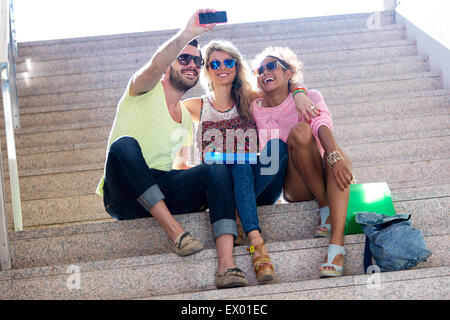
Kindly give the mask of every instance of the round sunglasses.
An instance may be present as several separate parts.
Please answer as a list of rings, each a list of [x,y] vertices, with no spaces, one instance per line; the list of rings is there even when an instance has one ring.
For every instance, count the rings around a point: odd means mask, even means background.
[[[219,69],[221,65],[222,62],[218,60],[212,60],[209,64],[210,67],[214,70]],[[229,69],[234,67],[235,65],[236,60],[232,59],[227,59],[223,61],[224,65]]]
[[[182,54],[177,57],[178,62],[182,65],[189,65],[192,60],[194,60],[194,63],[197,68],[201,68],[204,64],[204,60],[199,56],[195,56],[188,54]]]
[[[266,67],[267,69],[267,70],[271,71],[277,68],[278,62],[282,67],[283,69],[287,70],[285,66],[280,62],[277,59],[266,64],[261,66],[255,70],[254,71],[255,75],[259,76],[263,74],[265,69]]]

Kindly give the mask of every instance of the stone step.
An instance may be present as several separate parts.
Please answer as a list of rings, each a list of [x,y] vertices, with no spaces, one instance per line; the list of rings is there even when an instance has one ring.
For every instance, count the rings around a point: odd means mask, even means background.
[[[359,41],[335,42],[324,43],[320,46],[316,45],[300,43],[291,39],[285,39],[276,41],[236,44],[246,60],[252,59],[267,46],[274,45],[287,46],[297,53],[306,66],[328,63],[341,62],[348,62],[362,60],[383,58],[402,55],[416,55],[415,41],[404,39],[404,30],[395,30],[399,35],[393,39],[391,38],[383,40],[377,39],[370,41],[366,39]],[[129,69],[136,70],[143,66],[150,58],[152,53],[156,51],[158,46],[145,48],[142,52],[135,49],[128,49],[124,52],[115,50],[111,53],[102,51],[100,55],[48,61],[34,61],[30,59],[26,62],[17,64],[17,79],[31,79],[35,77],[77,74],[91,72]],[[316,38],[312,37],[309,42],[313,42]]]
[[[337,99],[333,97],[327,98],[327,104],[335,120],[339,119],[339,122],[367,119],[377,120],[398,118],[399,115],[405,116],[416,115],[438,114],[447,112],[447,106],[450,105],[450,90],[432,90],[430,91],[419,91],[408,92],[401,95],[384,95],[367,100],[366,97],[358,97],[358,100],[348,98],[344,99]],[[44,107],[24,108],[20,109],[21,125],[22,128],[80,122],[92,122],[100,117],[103,119],[113,119],[116,111],[116,101],[103,101],[100,106],[97,102],[86,103],[77,105],[64,105]]]
[[[103,207],[102,198],[94,194],[97,185],[103,173],[103,167],[96,170],[58,173],[38,176],[26,176],[20,178],[20,186],[24,227],[35,227],[41,225],[49,225],[100,220],[109,218]],[[439,159],[438,156],[414,155],[398,160],[394,160],[387,155],[380,154],[373,159],[354,163],[354,174],[358,183],[382,181],[387,181],[392,189],[411,188],[418,184],[422,186],[444,185],[449,183],[449,177],[440,173],[449,166],[448,157]],[[9,180],[5,179],[6,200],[10,202]],[[12,227],[12,217],[10,203],[7,207],[9,226]],[[355,150],[361,149],[363,153],[365,149],[358,146]]]
[[[61,60],[66,59],[87,58],[104,54],[121,54],[134,52],[153,51],[165,42],[177,32],[177,30],[166,30],[164,35],[150,39],[141,39],[137,44],[135,35],[127,36],[127,34],[120,35],[126,38],[119,41],[115,40],[111,37],[105,42],[91,41],[97,37],[92,37],[87,41],[78,41],[78,39],[69,39],[72,43],[61,45],[52,45],[52,41],[44,41],[41,46],[38,46],[33,49],[46,51],[44,55],[37,56],[32,53],[27,54],[27,49],[21,50],[24,45],[23,43],[19,43],[19,57],[16,64],[29,64],[35,62],[44,62]],[[263,32],[252,32],[243,28],[236,33],[211,31],[196,38],[201,46],[212,40],[225,39],[239,45],[245,45],[248,43],[264,43],[270,41],[274,41],[292,39],[302,39],[307,42],[315,38],[322,42],[326,38],[332,39],[331,42],[336,43],[332,36],[338,36],[342,38],[355,36],[356,41],[361,41],[361,37],[375,38],[379,40],[394,39],[402,39],[405,35],[405,26],[401,24],[388,24],[374,28],[360,27],[342,28],[331,30],[311,30],[313,31],[299,30],[299,25],[291,25],[290,28],[297,29],[293,32],[278,31],[272,28]],[[76,46],[75,51],[68,48]],[[61,49],[66,52],[57,52]]]
[[[379,162],[400,162],[418,160],[444,159],[449,156],[449,152],[446,147],[449,143],[450,137],[446,136],[437,136],[439,137],[422,138],[418,139],[383,142],[370,144],[352,145],[346,147],[345,143],[341,145],[352,160],[353,166],[358,167],[363,164],[368,165],[373,165]],[[106,158],[106,141],[95,148],[90,148],[33,154],[22,155],[18,157],[19,177],[57,173],[103,168]],[[4,177],[9,178],[7,154],[3,154],[3,159]]]
[[[43,175],[21,177],[20,186],[22,200],[34,200],[61,197],[92,194],[95,190],[98,183],[103,173],[103,167],[101,169]],[[385,180],[398,187],[411,187],[415,183],[423,183],[427,185],[437,183],[442,184],[450,182],[449,176],[439,174],[450,165],[450,160],[446,159],[438,159],[440,160],[414,161],[414,162],[358,168],[354,168],[354,173],[358,182],[367,182],[372,181]],[[7,201],[10,201],[10,192],[7,187],[5,192]],[[9,184],[9,179],[5,179],[5,184]]]
[[[448,300],[450,296],[449,288],[450,284],[450,266],[407,270],[381,273],[376,284],[374,283],[375,276],[361,275],[315,280],[299,281],[295,282],[271,284],[241,288],[204,291],[144,298],[142,299],[173,300],[250,300],[256,300],[260,301],[269,299],[274,300],[393,300]],[[221,312],[217,310],[214,314],[226,313],[226,309]],[[235,310],[230,306],[229,314]],[[279,315],[278,310],[270,313]]]
[[[338,48],[331,48],[330,51],[321,50],[320,52],[306,53],[301,56],[306,66],[310,65],[341,64],[350,61],[355,61],[372,60],[382,58],[402,56],[411,56],[416,55],[417,51],[414,41],[406,41],[396,43],[378,44],[370,46],[370,44],[363,44],[364,48],[353,47],[346,50]],[[95,96],[91,96],[86,91],[87,99],[76,99],[77,94],[55,95],[45,95],[25,97],[19,97],[19,104],[22,109],[30,107],[37,107],[67,104],[65,105],[76,104],[81,101],[85,102],[100,101],[118,101],[124,88],[120,86],[120,89],[111,90]],[[103,63],[98,61],[91,65],[87,66],[87,70],[94,71],[104,71],[108,70],[105,66],[113,66],[119,68],[124,68],[113,61]],[[198,93],[187,92],[186,98],[193,96]],[[137,70],[138,66],[134,65],[125,67]],[[76,62],[77,67],[83,66],[82,62]],[[199,84],[196,90],[202,92]],[[64,68],[63,74],[67,71]],[[147,54],[145,59],[148,60]]]
[[[19,148],[44,147],[51,145],[73,145],[83,143],[89,143],[101,141],[106,143],[111,128],[112,122],[104,123],[98,122],[94,123],[78,123],[67,125],[50,126],[46,128],[30,128],[35,130],[24,131],[27,133],[20,133],[23,129],[17,129],[15,138],[16,148],[21,149]],[[6,146],[5,137],[0,135],[2,144],[2,150],[6,150]]]
[[[382,129],[386,129],[386,139],[393,140],[394,136],[411,138],[412,137],[425,137],[441,135],[446,135],[448,131],[448,115],[444,111],[432,116],[427,115],[420,117],[409,118],[409,117],[397,119],[387,120],[381,123],[378,121],[366,121],[362,123],[341,122],[343,123],[335,122],[335,130],[337,139],[343,143],[352,137],[354,143],[361,143],[379,141],[384,141],[380,133]],[[99,121],[94,122],[67,124],[53,126],[49,126],[45,128],[24,128],[16,130],[16,149],[44,146],[51,144],[67,145],[79,143],[89,143],[103,141],[107,139],[111,126],[112,120],[103,123]],[[439,120],[436,126],[421,120]],[[412,128],[406,123],[409,121],[419,126]],[[5,139],[3,137],[2,148],[6,149]],[[401,127],[389,127],[389,124],[399,126]],[[417,136],[413,134],[416,132],[421,134]],[[426,132],[428,128],[432,132]]]
[[[89,223],[100,223],[113,220],[105,210],[102,197],[93,193],[86,195],[81,195],[63,196],[49,199],[31,200],[25,200],[21,199],[21,205],[23,220],[23,225],[25,230],[59,227],[74,226]],[[12,205],[9,201],[6,205],[8,218],[8,228],[10,231],[14,230],[12,214]]]
[[[234,24],[217,25],[214,30],[202,36],[204,40],[222,38],[240,39],[238,38],[286,34],[300,34],[305,36],[312,34],[334,32],[338,30],[355,30],[368,29],[367,23],[370,16],[379,18],[379,26],[384,27],[395,23],[394,11],[377,13],[374,15],[368,13],[325,17],[306,18]],[[156,31],[125,34],[45,41],[19,43],[19,63],[29,57],[35,60],[46,60],[61,57],[85,56],[113,49],[133,48],[151,44],[157,45],[162,44],[179,30],[163,30]]]
[[[345,147],[358,144],[407,139],[414,139],[448,135],[448,116],[436,116],[432,117],[411,118],[402,120],[365,122],[362,127],[361,124],[346,124],[345,126],[335,125],[336,139]],[[65,196],[79,194],[87,194],[92,193],[102,173],[103,169],[99,162],[78,168],[66,170],[58,170],[64,173],[54,173],[50,170],[49,174],[44,175],[28,176],[22,177],[21,187],[23,200],[33,200]],[[6,188],[7,199],[9,199],[9,190]],[[64,187],[65,181],[67,181],[69,188]],[[42,192],[41,198],[35,198]],[[82,130],[75,130],[74,133],[78,133]],[[44,186],[50,185],[48,189]],[[58,191],[59,188],[65,192]],[[8,179],[4,180],[8,183]]]
[[[57,227],[83,224],[87,223],[113,221],[104,209],[102,198],[97,195],[93,194],[47,199],[22,201],[22,211],[24,219],[24,226],[26,230],[39,229],[50,227]],[[397,196],[397,200],[410,200],[418,198],[443,196],[441,195],[450,189],[448,185],[438,185],[440,184],[417,188],[413,187],[406,189],[409,193],[403,192]],[[12,216],[9,214],[8,228],[13,231]],[[11,203],[7,203],[7,213],[12,212]],[[46,212],[51,212],[51,214],[46,214]],[[392,190],[399,190],[398,188]]]
[[[313,66],[309,68],[305,68],[303,72],[306,83],[315,83],[331,81],[340,81],[341,79],[356,78],[367,78],[369,74],[372,77],[394,75],[404,73],[412,73],[428,71],[428,63],[425,56],[402,56],[388,59],[367,61],[358,61],[344,65],[329,65]],[[125,87],[136,69],[126,69],[122,70],[103,71],[56,76],[28,78],[18,79],[17,84],[21,96],[35,95],[87,90],[121,86]]]
[[[440,72],[422,72],[410,74],[399,74],[387,76],[373,77],[369,79],[342,79],[333,83],[327,82],[309,83],[308,87],[320,90],[326,101],[328,97],[347,99],[368,96],[374,97],[381,94],[385,95],[402,94],[411,92],[411,90],[424,91],[437,90],[442,89],[442,80]],[[124,86],[117,86],[119,87],[94,90],[88,90],[77,92],[73,91],[64,93],[34,96],[37,99],[45,101],[46,105],[55,104],[77,104],[87,103],[101,99],[109,101],[120,98],[123,93]],[[184,98],[201,96],[204,92],[200,85],[197,85],[184,96]],[[17,130],[18,133],[28,132],[26,128]],[[31,97],[25,97],[26,100]]]
[[[0,273],[0,299],[128,299],[212,290],[216,289],[214,283],[214,277],[217,261],[215,249],[207,249],[193,256],[181,258],[173,253],[77,264],[72,266],[64,265],[7,271]],[[276,274],[273,283],[282,283],[318,279],[318,269],[327,251],[328,239],[308,239],[302,240],[268,243],[267,248],[276,269]],[[426,262],[419,264],[418,269],[442,267],[449,265],[448,253],[450,240],[448,234],[433,234],[425,237],[426,244],[433,253]],[[363,251],[365,239],[363,235],[345,236],[346,249],[345,276],[363,275]],[[257,282],[246,247],[236,247],[234,251],[235,262],[247,275],[250,286],[256,286]],[[79,273],[80,285],[78,290],[70,290],[67,285],[73,277],[74,272]]]
[[[419,96],[416,92],[410,93],[406,93],[403,97],[395,99],[385,95],[370,102],[349,103],[346,101],[338,101],[332,99],[326,103],[333,115],[334,122],[345,123],[355,121],[363,122],[373,120],[392,119],[422,115],[436,114],[444,114],[448,113],[447,105],[450,105],[450,91],[444,90],[432,90],[424,92]],[[99,119],[108,123],[112,123],[116,112],[116,102],[111,102],[111,105],[98,106],[93,103],[89,103],[78,105],[35,108],[27,108],[21,111],[20,119],[21,123],[21,128],[44,128],[56,125],[74,125],[78,123],[94,122]],[[0,118],[0,127],[4,126],[1,116]]]
[[[370,78],[370,81],[363,83],[361,81],[362,79],[347,79],[334,83],[334,86],[330,87],[329,84],[319,83],[313,83],[308,87],[320,90],[324,97],[335,96],[339,94],[343,98],[348,98],[360,95],[368,95],[393,94],[403,92],[407,92],[408,88],[414,90],[426,90],[441,89],[443,88],[441,75],[440,72],[422,72],[424,73],[400,74],[388,76],[374,77]],[[419,89],[420,85],[424,89]],[[344,92],[340,93],[342,89]]]
[[[326,102],[329,98],[338,99],[348,99],[369,96],[374,97],[381,95],[407,94],[413,91],[426,91],[442,89],[442,80],[440,72],[423,72],[383,76],[364,79],[342,79],[339,81],[328,81],[312,82],[308,83],[308,87],[320,90]],[[109,103],[112,101],[119,101],[125,89],[123,85],[115,87],[79,91],[75,91],[53,94],[23,97],[20,103],[31,102],[36,107],[35,103],[39,102],[43,106],[49,107],[54,106],[91,104],[95,101],[104,101]],[[190,97],[200,96],[205,92],[198,83],[194,88],[187,92],[183,99]],[[25,132],[27,129],[18,129],[18,133]]]
[[[420,117],[388,120],[382,122],[378,121],[373,121],[361,123],[334,123],[336,139],[341,143],[346,143],[348,137],[352,137],[353,144],[357,144],[381,141],[429,137],[434,136],[447,135],[449,130],[448,126],[449,116],[448,114],[430,115]],[[54,126],[49,126],[45,128],[24,128],[16,130],[15,141],[17,149],[24,148],[37,148],[41,146],[58,145],[72,145],[84,143],[92,143],[102,141],[106,141],[111,129],[112,120],[105,123],[98,121],[94,123],[82,123],[66,124]],[[4,135],[1,140],[3,150],[7,150]],[[431,123],[428,121],[435,121],[436,123]],[[414,124],[417,127],[410,127]]]
[[[50,228],[9,233],[13,269],[27,268],[72,263],[115,259],[166,253],[170,252],[169,239],[154,218],[141,219],[124,221],[111,221],[72,226]],[[448,211],[450,191],[446,186],[421,187],[420,192],[416,191],[397,189],[391,189],[395,208],[397,213],[411,213],[413,225],[427,233],[448,233]],[[318,218],[316,201],[282,204],[270,206],[263,206],[258,208],[258,215],[266,242],[279,242],[313,238],[313,232]],[[214,247],[208,211],[182,215],[174,215],[175,219],[202,242],[207,249]]]

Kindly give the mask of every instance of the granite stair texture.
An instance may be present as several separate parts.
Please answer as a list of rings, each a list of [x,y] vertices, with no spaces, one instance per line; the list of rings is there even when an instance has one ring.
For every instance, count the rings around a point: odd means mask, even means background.
[[[80,73],[69,75],[55,75],[30,78],[22,78],[18,80],[18,88],[23,96],[28,96],[44,94],[105,88],[119,86],[125,86],[132,75],[136,70],[136,68],[128,68],[130,69]],[[341,65],[336,64],[315,66],[312,68],[304,70],[304,78],[309,83],[315,84],[326,81],[335,81],[341,79],[352,78],[365,78],[369,72],[372,76],[379,76],[394,75],[400,73],[411,73],[424,72],[428,69],[428,64],[424,56],[407,56],[396,59],[391,59],[383,61],[363,61]],[[329,71],[323,74],[323,70]]]
[[[353,48],[358,45],[364,48],[367,41],[372,42],[387,42],[387,46],[396,40],[398,44],[402,44],[401,40],[405,37],[405,31],[403,27],[393,26],[395,27],[384,27],[380,30],[372,31],[362,30],[358,32],[353,30],[336,34],[336,32],[332,34],[308,35],[309,36],[299,35],[289,36],[282,34],[276,37],[272,37],[265,35],[259,38],[246,37],[239,40],[229,38],[239,49],[243,51],[248,58],[253,58],[256,53],[266,46],[269,40],[271,46],[282,46],[289,42],[291,47],[305,54],[320,51],[326,52],[335,49],[343,50]],[[130,54],[130,49],[120,49],[103,52],[103,56],[88,56],[73,58],[48,61],[36,61],[32,58],[23,62],[18,64],[17,71],[20,77],[26,78],[31,78],[31,72],[34,72],[34,77],[55,75],[63,73],[77,73],[90,70],[92,66],[106,65],[115,62],[115,65],[105,68],[115,70],[123,68],[128,65],[136,68],[137,64],[142,64],[148,61],[148,52],[154,52],[161,43],[146,47],[135,49]],[[210,39],[204,39],[202,35],[198,40],[205,44]],[[124,48],[125,44],[121,44],[121,48]],[[307,62],[307,58],[303,59]]]
[[[13,262],[13,269],[22,266],[32,267],[49,266],[59,263],[71,263],[132,257],[137,254],[142,255],[169,253],[169,242],[162,228],[152,219],[141,219],[133,221],[115,221],[61,228],[44,229],[16,233],[10,237]],[[291,241],[298,239],[311,239],[318,219],[317,206],[313,201],[304,203],[282,204],[271,206],[259,207],[259,214],[261,225],[266,240],[270,242]],[[397,213],[408,213],[412,215],[412,223],[426,234],[436,232],[445,234],[444,222],[448,223],[449,219],[444,212],[444,208],[449,206],[448,193],[432,194],[430,187],[421,189],[421,194],[417,194],[413,198],[398,200],[407,192],[401,189],[393,190],[394,204]],[[183,226],[202,241],[207,248],[214,248],[208,212],[190,214],[174,216]],[[432,210],[433,214],[427,215],[420,212],[425,209]]]
[[[317,280],[291,281],[288,286],[284,283],[270,284],[263,286],[254,286],[243,289],[213,290],[193,293],[166,295],[154,297],[149,296],[138,299],[157,300],[168,300],[172,299],[183,300],[202,300],[206,299],[231,300],[292,300],[296,299],[301,300],[410,300],[432,300],[436,299],[445,300],[450,297],[448,290],[441,290],[449,286],[449,267],[429,267],[422,269],[417,269],[387,273],[383,273],[379,283],[375,284],[369,275],[358,275]]]
[[[102,198],[94,194],[96,186],[103,173],[107,140],[119,100],[131,75],[146,62],[157,48],[178,30],[168,30],[106,36],[19,43],[19,56],[16,61],[21,127],[15,133],[20,182],[24,231],[14,232],[11,206],[3,115],[0,116],[1,140],[12,269],[0,272],[0,299],[341,299],[450,299],[450,262],[449,257],[450,159],[450,90],[443,88],[440,71],[430,70],[427,56],[418,55],[415,40],[406,37],[405,26],[395,23],[395,12],[367,13],[219,26],[199,38],[201,46],[216,38],[233,41],[249,62],[264,48],[270,46],[287,46],[294,50],[303,62],[306,86],[321,92],[333,116],[336,139],[351,159],[357,183],[386,181],[390,187],[396,213],[410,213],[413,226],[423,231],[428,246],[433,253],[427,261],[410,270],[380,273],[380,287],[369,287],[370,275],[364,275],[363,264],[364,235],[349,235],[345,237],[347,253],[344,276],[336,279],[319,279],[318,269],[326,253],[328,239],[313,239],[313,231],[318,219],[317,202],[284,203],[258,208],[261,225],[270,255],[275,265],[276,277],[271,283],[262,286],[257,284],[246,245],[234,248],[235,261],[248,275],[249,287],[218,291],[213,284],[217,258],[207,211],[174,216],[182,225],[204,243],[206,250],[183,259],[171,252],[168,237],[153,218],[115,222],[104,210]],[[70,289],[68,285],[74,269],[80,271],[81,289]],[[182,98],[203,95],[203,89],[198,85]],[[381,23],[375,28],[369,23],[374,16]]]
[[[63,39],[59,40],[25,43],[19,44],[21,52],[19,58],[25,61],[27,57],[37,58],[41,60],[55,59],[57,57],[70,57],[77,56],[100,55],[107,50],[129,48],[138,48],[150,43],[159,45],[177,32],[177,30],[163,30],[165,31],[142,32],[142,33],[73,39]],[[313,34],[324,34],[338,30],[338,31],[367,29],[367,22],[370,14],[364,14],[355,15],[344,15],[305,19],[300,19],[280,20],[275,23],[273,21],[252,23],[235,25],[218,25],[212,32],[202,37],[217,38],[222,38],[224,33],[232,40],[243,35],[247,36],[276,35],[283,33],[301,33],[307,36]],[[395,23],[394,12],[381,12],[380,26],[390,26]]]
[[[214,249],[207,249],[192,256],[181,258],[173,253],[129,258],[76,264],[79,269],[81,279],[80,290],[68,290],[67,283],[70,278],[70,265],[62,265],[47,267],[14,270],[2,273],[0,277],[0,298],[7,296],[14,298],[37,299],[96,299],[101,298],[112,299],[135,298],[210,290],[214,290],[214,276],[217,256]],[[277,269],[277,273],[273,283],[285,283],[287,287],[290,281],[311,280],[318,278],[318,267],[325,256],[328,243],[327,239],[310,239],[293,241],[271,242],[267,246],[270,256]],[[345,276],[363,275],[363,253],[365,237],[361,235],[352,235],[345,238],[347,251],[345,267]],[[417,268],[427,268],[444,267],[448,265],[449,235],[433,234],[425,237],[428,246],[433,248],[433,255]],[[235,261],[248,276],[250,286],[258,286],[246,247],[237,247],[234,251]],[[447,266],[447,277],[449,271]]]

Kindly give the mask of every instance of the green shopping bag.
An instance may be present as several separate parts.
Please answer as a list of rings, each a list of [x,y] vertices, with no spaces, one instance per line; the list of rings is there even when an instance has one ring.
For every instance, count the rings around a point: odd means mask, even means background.
[[[362,234],[363,232],[360,224],[356,223],[355,219],[358,212],[374,212],[385,215],[392,216],[396,214],[395,212],[391,195],[389,188],[386,182],[380,182],[376,183],[354,184],[350,185],[350,194],[346,220],[345,233],[346,235],[353,234]]]

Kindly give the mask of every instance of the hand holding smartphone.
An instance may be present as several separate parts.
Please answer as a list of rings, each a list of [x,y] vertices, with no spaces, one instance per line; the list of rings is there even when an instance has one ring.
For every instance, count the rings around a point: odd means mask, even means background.
[[[218,11],[216,12],[208,12],[200,13],[198,14],[199,20],[199,24],[203,25],[205,24],[222,23],[226,23],[227,21],[227,15],[226,11]]]

